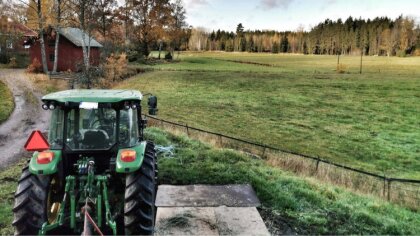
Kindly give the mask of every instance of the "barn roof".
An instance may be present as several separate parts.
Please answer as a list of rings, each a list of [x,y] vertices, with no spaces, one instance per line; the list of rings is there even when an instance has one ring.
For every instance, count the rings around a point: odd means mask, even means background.
[[[16,30],[14,31],[20,32],[23,36],[30,37],[35,37],[39,35],[37,33],[26,26],[17,22],[12,22],[12,27]]]
[[[4,35],[19,34],[23,36],[30,37],[37,37],[38,35],[37,33],[26,26],[18,22],[16,22],[11,19],[4,16],[0,18],[2,22],[0,25],[0,29],[3,33],[0,34],[0,35]]]
[[[66,28],[60,28],[59,33],[60,31],[60,35],[64,36],[66,38],[74,44],[79,47],[81,47],[83,46],[82,42],[83,38],[83,34],[84,34],[85,40],[85,45],[88,46],[89,42],[89,36],[81,30],[77,28],[74,28],[68,27]],[[92,37],[90,37],[90,46],[93,47],[104,47]]]

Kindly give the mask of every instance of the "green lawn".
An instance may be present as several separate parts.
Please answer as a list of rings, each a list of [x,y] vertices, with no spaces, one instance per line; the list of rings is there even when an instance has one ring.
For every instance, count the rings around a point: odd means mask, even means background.
[[[14,103],[13,96],[11,92],[8,88],[4,83],[0,81],[0,123],[1,123],[7,119],[13,110],[14,108]]]
[[[335,72],[337,58],[330,56],[283,55],[236,53],[185,53],[180,57],[182,62],[159,64],[147,67],[154,70],[127,81],[117,87],[124,88],[134,88],[146,93],[150,92],[159,96],[160,108],[159,117],[181,122],[187,122],[189,125],[227,134],[309,155],[322,157],[340,163],[390,176],[420,179],[420,70],[420,58],[364,57],[364,74],[358,74],[359,57],[342,57],[341,61],[347,71],[342,74]],[[231,62],[242,61],[247,63]]]
[[[173,184],[177,185],[192,184],[235,184],[250,183],[253,187],[262,203],[263,217],[268,225],[274,221],[274,225],[280,228],[279,222],[286,222],[297,234],[326,234],[330,235],[367,234],[388,234],[392,235],[405,234],[420,234],[420,214],[385,202],[376,198],[356,195],[340,188],[320,184],[312,179],[303,179],[292,174],[269,166],[263,161],[228,150],[216,150],[197,141],[191,140],[184,136],[175,136],[157,129],[150,129],[145,132],[148,139],[154,140],[156,144],[167,146],[171,145],[175,146],[175,156],[168,158],[159,157],[159,183],[164,184]]]

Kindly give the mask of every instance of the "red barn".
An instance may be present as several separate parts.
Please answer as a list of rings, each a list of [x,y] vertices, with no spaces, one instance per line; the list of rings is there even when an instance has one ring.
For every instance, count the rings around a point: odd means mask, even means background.
[[[90,55],[91,65],[95,66],[99,65],[100,53],[100,49],[103,46],[78,28],[69,28],[63,28],[59,30],[60,36],[59,41],[58,52],[57,71],[69,71],[67,70],[75,71],[80,70],[80,66],[83,62],[83,51],[82,49],[83,35],[84,33],[85,43],[86,46],[90,45]],[[44,35],[46,54],[48,67],[48,71],[52,71],[54,62],[55,38],[56,34],[52,29],[49,33]],[[36,40],[31,47],[30,50],[31,62],[36,58],[40,62],[42,62],[41,57],[40,41]]]

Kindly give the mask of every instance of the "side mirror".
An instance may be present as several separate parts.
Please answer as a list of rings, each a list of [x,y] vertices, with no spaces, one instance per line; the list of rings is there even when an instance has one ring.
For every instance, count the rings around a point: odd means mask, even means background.
[[[156,96],[150,96],[148,99],[148,105],[149,111],[149,115],[153,115],[153,116],[157,115],[158,110],[157,108],[157,104],[158,100]]]

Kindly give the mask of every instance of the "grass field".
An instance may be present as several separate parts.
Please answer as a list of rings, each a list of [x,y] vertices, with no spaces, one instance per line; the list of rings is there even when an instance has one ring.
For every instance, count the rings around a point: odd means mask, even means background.
[[[313,156],[318,156],[340,163],[394,177],[420,178],[420,58],[364,57],[363,74],[359,74],[360,57],[340,57],[342,73],[336,73],[337,58],[332,56],[252,54],[244,53],[183,53],[180,58],[180,62],[159,64],[152,66],[144,66],[154,70],[120,84],[119,88],[132,88],[156,94],[160,100],[160,117],[215,131]]]
[[[174,136],[156,129],[149,129],[146,133],[146,137],[152,140],[157,144],[166,146],[175,145],[175,155],[171,158],[159,158],[159,182],[163,184],[173,184],[177,185],[192,184],[221,184],[248,183],[253,186],[263,206],[262,214],[267,225],[282,230],[286,227],[290,227],[298,234],[326,234],[330,235],[345,234],[418,234],[420,229],[420,214],[402,208],[371,197],[358,196],[343,189],[320,184],[312,179],[303,179],[292,174],[269,166],[263,161],[228,150],[215,150],[197,141],[193,141],[184,136]],[[280,233],[273,231],[275,235]]]
[[[166,146],[173,145],[175,149],[175,155],[170,158],[159,156],[159,184],[223,184],[248,183],[252,185],[262,203],[261,213],[266,223],[275,235],[290,227],[288,233],[309,234],[380,234],[401,235],[418,234],[420,230],[420,214],[386,202],[376,198],[356,195],[340,188],[320,184],[316,180],[297,177],[292,174],[270,166],[263,161],[229,150],[217,150],[197,141],[193,141],[184,136],[175,136],[155,128],[146,130],[146,137],[157,144]],[[0,173],[0,216],[0,235],[13,235],[12,220],[13,195],[16,188],[16,184],[25,161],[18,164]]]
[[[13,110],[14,109],[14,105],[13,96],[11,92],[8,88],[4,83],[0,81],[0,123],[1,123],[7,119]]]

